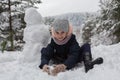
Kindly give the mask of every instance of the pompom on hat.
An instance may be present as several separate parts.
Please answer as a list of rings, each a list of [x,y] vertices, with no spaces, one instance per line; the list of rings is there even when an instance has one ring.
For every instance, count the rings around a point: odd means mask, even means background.
[[[50,25],[52,26],[54,31],[56,31],[56,32],[60,30],[66,32],[70,31],[69,30],[69,21],[66,19],[55,19],[53,23]]]

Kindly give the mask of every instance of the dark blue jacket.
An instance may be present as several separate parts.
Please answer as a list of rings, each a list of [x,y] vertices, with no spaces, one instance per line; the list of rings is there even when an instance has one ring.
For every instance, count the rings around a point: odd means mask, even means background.
[[[77,62],[79,57],[80,49],[78,42],[77,42],[74,34],[73,33],[71,38],[66,44],[62,45],[57,45],[52,38],[50,44],[49,43],[47,47],[42,49],[41,52],[41,63],[39,67],[42,68],[45,64],[49,64],[49,61],[52,60],[54,60],[52,61],[59,64],[62,63],[60,64],[65,64],[67,67],[67,69],[70,69],[74,67]]]

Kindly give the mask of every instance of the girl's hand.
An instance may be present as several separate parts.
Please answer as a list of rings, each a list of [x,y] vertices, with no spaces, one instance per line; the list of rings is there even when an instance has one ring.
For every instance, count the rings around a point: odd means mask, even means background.
[[[55,76],[60,72],[64,72],[66,68],[67,67],[63,64],[59,64],[58,66],[57,64],[51,72],[53,73],[51,74]]]
[[[44,65],[42,70],[44,71],[42,72],[48,72],[46,73],[50,74],[48,65]]]

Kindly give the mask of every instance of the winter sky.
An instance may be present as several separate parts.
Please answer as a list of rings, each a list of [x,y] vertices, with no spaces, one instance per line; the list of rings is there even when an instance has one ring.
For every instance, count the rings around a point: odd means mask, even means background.
[[[99,0],[40,0],[43,2],[40,4],[36,6],[40,6],[39,7],[38,11],[40,12],[42,16],[50,16],[62,14],[72,12],[94,12],[98,10],[99,10]]]

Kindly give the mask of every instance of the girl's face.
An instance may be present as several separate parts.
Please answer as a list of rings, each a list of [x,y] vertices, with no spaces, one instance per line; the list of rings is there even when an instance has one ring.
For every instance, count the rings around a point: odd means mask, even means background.
[[[60,41],[64,40],[66,38],[67,34],[67,32],[61,31],[55,31],[55,33],[53,33],[57,36],[55,38]]]

